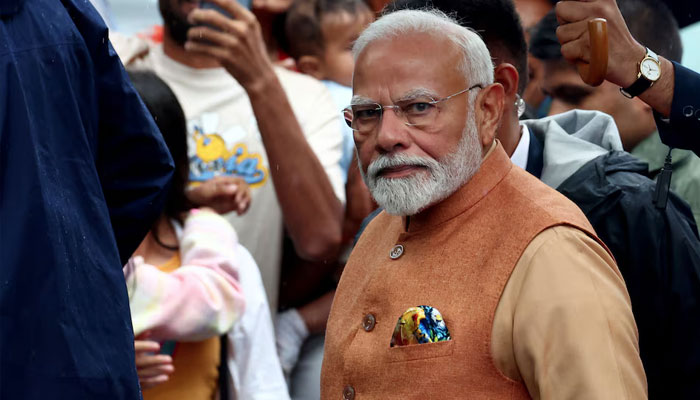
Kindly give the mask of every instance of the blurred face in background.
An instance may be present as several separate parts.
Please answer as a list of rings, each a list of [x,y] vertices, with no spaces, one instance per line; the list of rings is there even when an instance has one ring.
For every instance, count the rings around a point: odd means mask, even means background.
[[[515,8],[521,20],[521,23],[525,32],[526,43],[529,42],[530,37],[529,30],[537,24],[553,7],[549,0],[515,0]]]
[[[553,7],[549,0],[516,0],[515,3],[516,10],[520,17],[525,34],[525,40],[529,45],[530,39],[530,31]],[[541,104],[545,97],[541,88],[541,83],[544,75],[543,66],[539,60],[528,54],[528,84],[523,93],[523,98],[527,104],[536,109]]]
[[[352,75],[354,67],[354,62],[352,52],[352,46],[361,33],[374,19],[373,13],[367,8],[363,8],[356,13],[351,13],[344,11],[334,13],[326,15],[322,18],[321,27],[325,46],[322,58],[322,65],[323,79],[327,79],[349,87],[352,85]]]
[[[191,1],[187,0],[159,0],[159,9],[163,20],[164,30],[166,35],[171,37],[177,44],[183,46],[187,38],[187,31],[193,26],[187,21],[187,17],[192,10],[199,7],[200,1],[198,0]]]
[[[621,94],[618,86],[606,81],[598,87],[593,87],[584,83],[573,66],[562,60],[543,62],[545,78],[542,85],[543,91],[552,98],[552,102],[549,115],[553,115],[574,109],[596,110],[604,112],[612,116],[618,127],[625,150],[629,151],[656,130],[652,109],[638,98],[628,99]]]

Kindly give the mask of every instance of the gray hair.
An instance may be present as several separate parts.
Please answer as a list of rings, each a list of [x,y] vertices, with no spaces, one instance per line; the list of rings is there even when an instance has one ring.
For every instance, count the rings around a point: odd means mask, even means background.
[[[432,35],[441,39],[445,38],[451,41],[462,50],[463,58],[459,66],[469,85],[478,84],[488,85],[494,82],[494,66],[487,48],[484,42],[476,32],[460,25],[454,20],[441,11],[434,9],[425,10],[402,10],[393,12],[382,17],[367,27],[356,41],[353,47],[353,54],[355,61],[365,48],[374,41],[387,38],[398,38],[409,33],[422,33]]]

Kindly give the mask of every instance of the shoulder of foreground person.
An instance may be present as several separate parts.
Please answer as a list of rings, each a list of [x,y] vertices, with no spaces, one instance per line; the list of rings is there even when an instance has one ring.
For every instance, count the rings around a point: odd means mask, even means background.
[[[492,344],[495,363],[506,376],[524,382],[534,399],[572,399],[595,398],[634,399],[646,398],[646,379],[639,355],[637,331],[624,282],[612,258],[601,244],[579,229],[567,226],[556,226],[539,233],[528,246],[516,265],[503,293],[494,322]]]
[[[152,45],[150,42],[145,39],[135,36],[122,34],[122,33],[114,31],[109,31],[109,39],[115,51],[124,65],[126,66],[130,66],[139,61],[145,59],[149,52]]]
[[[172,158],[156,124],[134,88],[108,37],[108,29],[95,9],[87,2],[75,0],[66,0],[61,2],[66,9],[90,56],[91,64],[79,63],[81,69],[80,76],[81,82],[94,82],[93,89],[96,99],[83,93],[77,106],[86,113],[94,112],[98,119],[92,128],[98,132],[95,153],[95,158],[104,197],[109,209],[110,218],[120,255],[122,265],[126,263],[161,212],[174,169]]]

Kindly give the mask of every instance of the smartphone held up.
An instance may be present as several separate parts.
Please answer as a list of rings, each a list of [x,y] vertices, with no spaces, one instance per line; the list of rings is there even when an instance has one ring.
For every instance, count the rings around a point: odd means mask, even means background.
[[[218,5],[211,2],[206,1],[202,1],[200,5],[200,9],[209,9],[217,11],[222,14],[230,18],[232,18],[231,14]],[[236,2],[245,8],[250,10],[252,5],[252,0],[236,0]]]

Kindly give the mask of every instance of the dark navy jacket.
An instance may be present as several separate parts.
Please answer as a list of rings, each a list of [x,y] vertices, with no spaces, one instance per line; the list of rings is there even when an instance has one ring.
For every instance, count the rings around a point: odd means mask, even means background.
[[[700,74],[673,62],[675,75],[674,80],[674,90],[670,118],[665,120],[655,113],[655,118],[662,142],[671,147],[691,150],[700,156]]]
[[[138,399],[140,395],[134,363],[133,340],[128,301],[122,267],[160,213],[174,165],[159,132],[133,88],[107,38],[106,26],[87,0],[0,0],[0,399]]]

